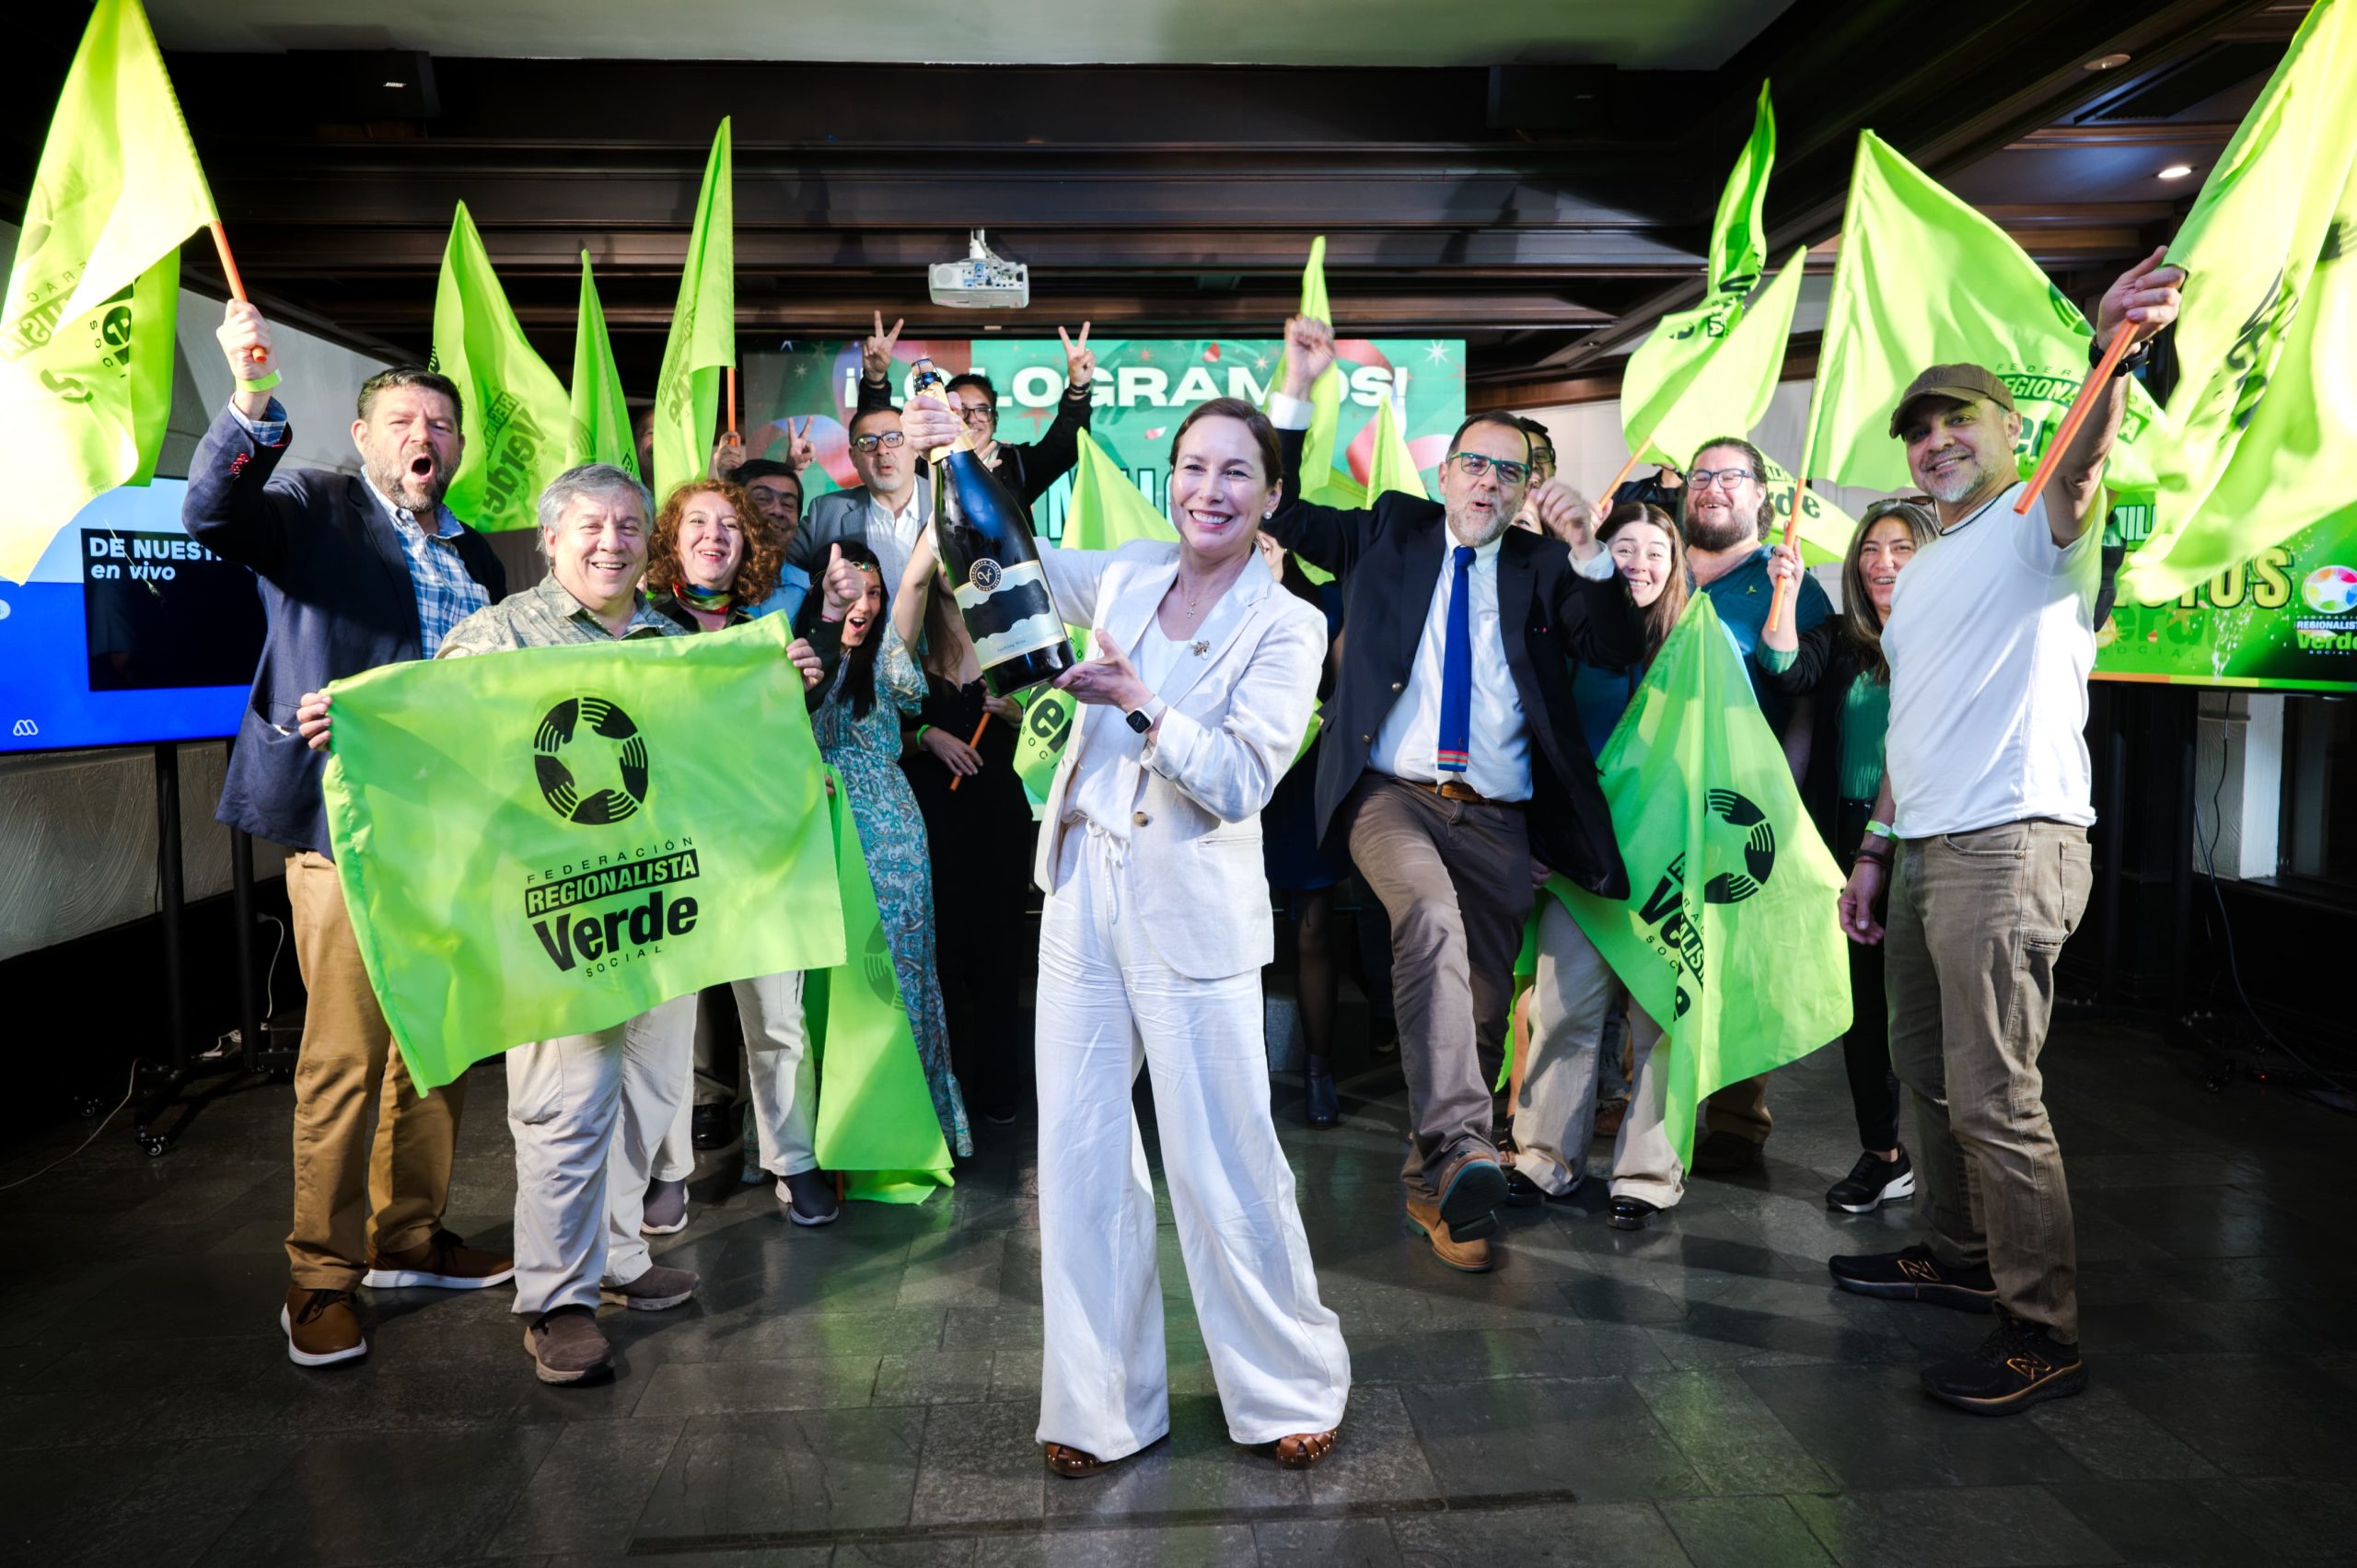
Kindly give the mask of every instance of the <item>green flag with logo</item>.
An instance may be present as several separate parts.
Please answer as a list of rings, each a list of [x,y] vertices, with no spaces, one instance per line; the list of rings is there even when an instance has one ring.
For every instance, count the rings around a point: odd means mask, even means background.
[[[735,365],[731,122],[723,118],[710,153],[690,238],[682,280],[656,383],[653,444],[654,490],[658,503],[676,485],[705,475],[715,440],[723,370]]]
[[[914,1040],[877,900],[842,775],[828,769],[834,786],[825,804],[845,935],[842,963],[805,976],[804,1008],[811,1045],[819,1057],[819,1099],[813,1144],[821,1168],[845,1175],[847,1196],[888,1202],[921,1202],[938,1188],[953,1185],[951,1160]]]
[[[2009,389],[2023,424],[2015,455],[2026,470],[2040,454],[2088,375],[2092,331],[2079,308],[2000,227],[1916,168],[1872,132],[1860,133],[1820,352],[1804,465],[1810,478],[1884,491],[1913,489],[1901,443],[1887,433],[1898,397],[1919,372],[1935,364],[1968,361],[1989,367]],[[2120,438],[2107,472],[2115,488],[2151,482],[2149,463],[2138,448],[2157,410],[2141,386],[2131,386]]]
[[[0,509],[0,580],[24,582],[52,539],[93,497],[120,484],[145,484],[152,476],[167,426],[171,391],[180,248],[186,237],[215,220],[214,203],[147,20],[135,0],[99,0],[70,67],[39,161],[0,311],[0,416],[8,430],[12,461],[8,501]]]
[[[1071,502],[1065,517],[1062,549],[1110,551],[1139,539],[1177,540],[1177,528],[1151,504],[1130,477],[1086,431],[1080,432]],[[1068,694],[1044,687],[1036,689],[1027,701],[1014,764],[1034,803],[1043,802],[1078,707]],[[1086,648],[1090,627],[1070,627],[1075,648]]]
[[[1603,900],[1555,877],[1549,884],[1644,1012],[1666,1029],[1650,1069],[1666,1073],[1666,1128],[1681,1161],[1690,1166],[1696,1109],[1712,1091],[1805,1056],[1843,1034],[1851,1022],[1847,957],[1836,909],[1844,880],[1806,815],[1782,750],[1760,714],[1740,656],[1705,595],[1694,595],[1599,757],[1603,785],[1632,889],[1628,900]]]
[[[571,415],[566,466],[606,462],[637,477],[635,439],[586,250],[581,253],[582,275],[570,401]]]
[[[572,420],[565,390],[527,339],[494,272],[464,202],[458,203],[441,266],[436,296],[430,367],[455,381],[461,394],[464,451],[444,502],[453,513],[483,532],[533,528],[539,494],[564,468]]]
[[[2180,372],[2158,443],[2154,534],[2129,558],[2124,586],[2149,603],[2172,598],[2318,524],[2357,525],[2357,501],[2346,470],[2357,443],[2357,7],[2348,0],[2324,0],[2308,13],[2280,66],[2212,172],[2168,254],[2189,273],[2174,338]]]
[[[615,1026],[664,1000],[730,980],[842,964],[845,932],[819,761],[782,616],[716,633],[532,649],[386,666],[333,684],[334,748],[322,782],[335,859],[360,954],[413,1080],[428,1089],[517,1044]]]
[[[1624,404],[1623,425],[1631,447],[1651,460],[1688,469],[1702,444],[1714,437],[1749,435],[1765,416],[1782,374],[1806,256],[1805,248],[1795,253],[1686,379],[1679,394],[1635,414]]]
[[[1691,457],[1691,445],[1681,447],[1676,433],[1663,428],[1705,366],[1712,363],[1745,315],[1747,299],[1758,286],[1765,269],[1764,197],[1775,154],[1775,129],[1768,83],[1763,82],[1757,103],[1754,128],[1724,188],[1713,225],[1704,298],[1696,308],[1666,315],[1625,365],[1621,402],[1623,424],[1631,450],[1681,466]],[[1738,427],[1727,424],[1701,435],[1727,434]],[[1775,334],[1779,368],[1784,333]],[[1759,421],[1756,415],[1738,428],[1747,433]],[[1787,332],[1791,306],[1784,306]]]

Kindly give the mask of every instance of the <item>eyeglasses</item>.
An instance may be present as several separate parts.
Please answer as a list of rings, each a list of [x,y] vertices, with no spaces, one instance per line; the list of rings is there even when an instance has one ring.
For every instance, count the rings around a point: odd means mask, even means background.
[[[1477,453],[1460,452],[1454,455],[1452,459],[1468,478],[1478,479],[1493,471],[1500,484],[1508,488],[1519,486],[1527,481],[1530,472],[1530,465],[1525,462],[1494,459]]]
[[[1731,490],[1739,482],[1757,480],[1758,476],[1749,470],[1741,467],[1718,470],[1692,470],[1687,476],[1689,483],[1695,489],[1708,488],[1721,482],[1724,488]]]
[[[1536,467],[1552,467],[1557,459],[1555,452],[1550,447],[1539,447],[1534,448],[1531,455],[1532,464]]]
[[[995,418],[995,406],[989,403],[962,404],[958,406],[958,416],[962,422],[970,425],[993,422]]]
[[[900,430],[877,434],[865,435],[854,437],[851,444],[853,448],[863,453],[873,453],[880,446],[896,449],[903,444],[905,436]]]

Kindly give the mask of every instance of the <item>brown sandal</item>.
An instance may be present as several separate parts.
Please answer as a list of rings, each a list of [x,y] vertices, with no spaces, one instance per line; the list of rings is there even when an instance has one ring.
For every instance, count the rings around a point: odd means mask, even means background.
[[[1109,1469],[1115,1461],[1101,1459],[1082,1450],[1056,1443],[1048,1443],[1046,1446],[1047,1462],[1051,1469],[1059,1476],[1070,1479],[1085,1478]]]
[[[1337,1433],[1331,1430],[1322,1433],[1290,1435],[1278,1440],[1274,1446],[1274,1457],[1280,1467],[1291,1469],[1305,1469],[1316,1466],[1331,1454],[1336,1443]]]

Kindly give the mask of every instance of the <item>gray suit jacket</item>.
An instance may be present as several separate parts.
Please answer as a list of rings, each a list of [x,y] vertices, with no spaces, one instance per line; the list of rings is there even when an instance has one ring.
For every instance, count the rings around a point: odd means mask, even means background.
[[[815,580],[823,568],[830,543],[850,540],[865,540],[870,495],[865,485],[823,494],[811,502],[802,519],[786,559],[809,573]],[[920,505],[923,515],[930,519],[930,484],[919,476]],[[898,585],[887,584],[888,591]]]

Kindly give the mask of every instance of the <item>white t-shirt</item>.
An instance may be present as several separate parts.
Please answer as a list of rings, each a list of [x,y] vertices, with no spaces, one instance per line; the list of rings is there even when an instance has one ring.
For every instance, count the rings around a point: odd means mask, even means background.
[[[2090,759],[2084,738],[2088,679],[2096,656],[2092,610],[2100,582],[2100,528],[2090,526],[2067,550],[2054,545],[2043,497],[2025,517],[2014,513],[2018,483],[1946,531],[1917,554],[1898,578],[1883,643],[1891,669],[1887,767],[1895,802],[1894,831],[1904,840],[1965,832],[2027,819],[2046,818],[2083,826],[2094,823]]]

